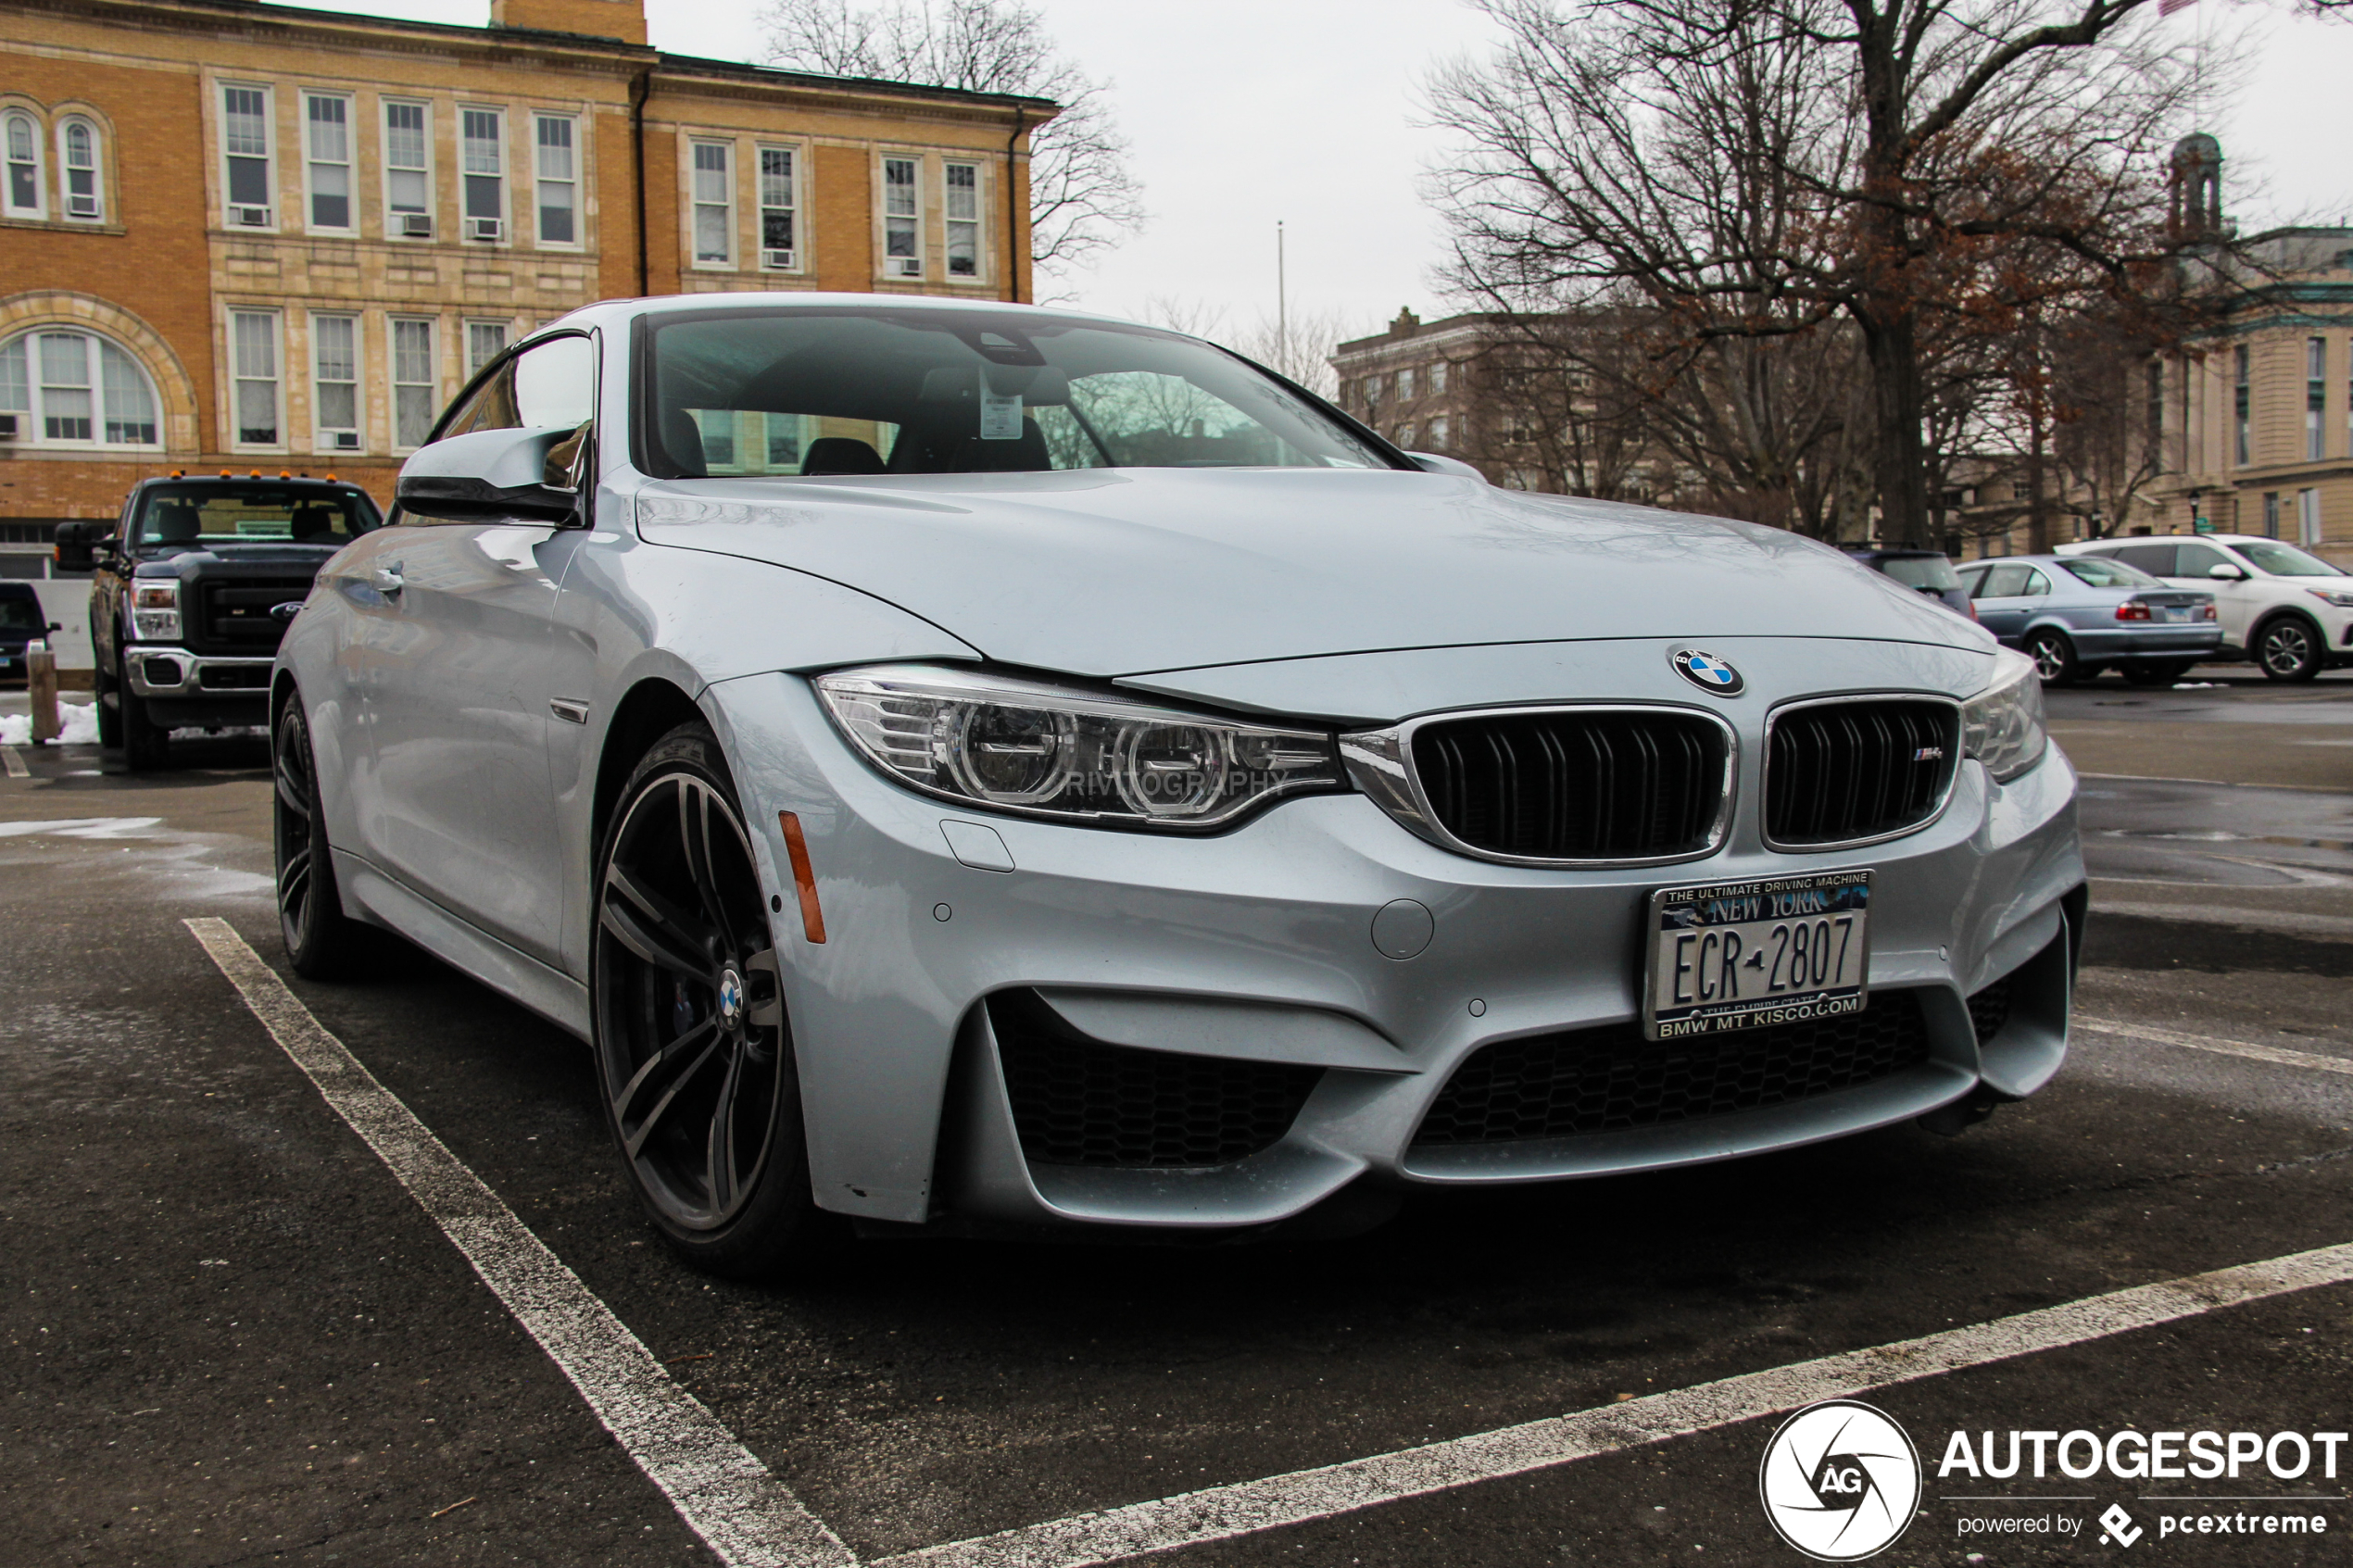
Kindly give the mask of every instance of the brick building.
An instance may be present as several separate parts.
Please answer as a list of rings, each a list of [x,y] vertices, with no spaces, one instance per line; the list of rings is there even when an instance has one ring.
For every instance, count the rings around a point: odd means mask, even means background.
[[[515,335],[597,298],[741,289],[911,292],[1013,300],[1029,298],[1026,133],[1054,110],[1043,100],[786,73],[650,49],[640,0],[494,0],[486,29],[416,23],[225,0],[0,0],[0,575],[40,574],[56,521],[111,515],[134,479],[177,468],[338,472],[387,498],[399,462],[476,366]]]

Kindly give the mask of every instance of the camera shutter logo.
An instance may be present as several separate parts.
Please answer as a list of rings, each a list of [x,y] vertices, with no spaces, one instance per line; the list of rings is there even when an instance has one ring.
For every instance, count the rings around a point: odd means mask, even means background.
[[[1870,1558],[1894,1543],[1912,1521],[1920,1500],[1922,1470],[1917,1451],[1904,1430],[1882,1411],[1858,1401],[1834,1400],[1810,1405],[1786,1420],[1768,1444],[1759,1474],[1760,1496],[1768,1520],[1784,1541],[1803,1554],[1821,1562],[1843,1562]]]

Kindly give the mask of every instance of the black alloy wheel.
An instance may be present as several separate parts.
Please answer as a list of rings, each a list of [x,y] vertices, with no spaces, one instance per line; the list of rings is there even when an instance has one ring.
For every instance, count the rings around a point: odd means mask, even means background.
[[[2256,639],[2256,659],[2266,677],[2277,682],[2306,682],[2316,678],[2323,666],[2322,641],[2314,624],[2293,613],[2279,615],[2259,628]]]
[[[359,928],[343,913],[321,809],[315,758],[298,696],[288,697],[273,728],[273,835],[276,895],[282,935],[294,970],[306,978],[327,979],[347,972],[359,947]]]
[[[2075,684],[2083,676],[2074,647],[2066,636],[2054,631],[2046,630],[2037,633],[2027,641],[2024,651],[2032,659],[2041,680],[2047,685],[2065,686]]]
[[[740,1277],[763,1277],[789,1261],[812,1215],[798,1084],[766,897],[720,748],[707,727],[689,723],[671,732],[645,756],[625,785],[599,860],[592,962],[595,1047],[609,1123],[643,1206],[673,1249],[700,1269]]]

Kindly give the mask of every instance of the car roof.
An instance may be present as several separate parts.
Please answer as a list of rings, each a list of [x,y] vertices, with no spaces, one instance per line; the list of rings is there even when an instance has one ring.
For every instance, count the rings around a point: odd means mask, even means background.
[[[934,295],[739,291],[601,301],[572,312],[518,342],[517,346],[565,330],[620,325],[640,318],[730,310],[853,312],[875,315],[962,313],[993,316],[1018,314],[1065,323],[1093,323],[1164,332],[1179,338],[1195,335],[1126,318],[1100,312],[997,300],[950,298]]]
[[[2129,546],[2192,542],[2230,544],[2257,543],[2281,543],[2267,536],[2234,533],[2203,533],[2191,534],[2133,535],[2079,542],[2058,547],[2062,554],[2080,554],[2093,550]]]
[[[38,594],[30,582],[0,580],[0,598],[15,598],[38,599]]]

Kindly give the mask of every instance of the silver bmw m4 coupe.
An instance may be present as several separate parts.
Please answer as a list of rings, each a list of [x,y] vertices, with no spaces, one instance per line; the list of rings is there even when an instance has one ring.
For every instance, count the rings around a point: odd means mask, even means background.
[[[1824,546],[1759,525],[1491,488],[1459,462],[1403,453],[1315,396],[1202,341],[1117,320],[1023,306],[765,294],[607,303],[555,322],[483,370],[402,470],[393,520],[333,557],[286,637],[272,680],[280,909],[295,968],[331,974],[388,927],[590,1043],[616,1148],[655,1227],[698,1266],[757,1274],[792,1261],[824,1210],[896,1234],[1071,1229],[1205,1232],[1359,1223],[1414,1185],[1528,1183],[1717,1160],[1914,1120],[1952,1132],[2048,1082],[2061,1062],[2085,898],[2070,766],[2046,741],[2033,666],[1969,622]]]

